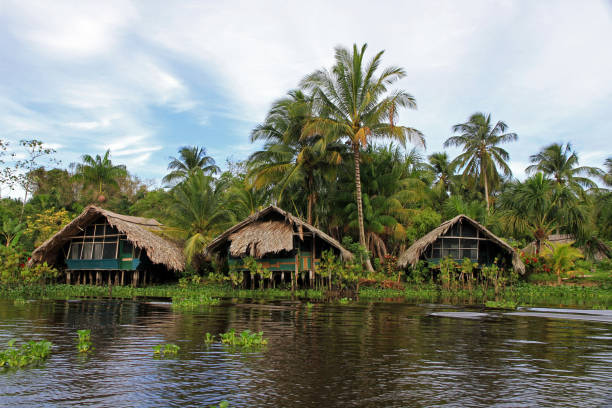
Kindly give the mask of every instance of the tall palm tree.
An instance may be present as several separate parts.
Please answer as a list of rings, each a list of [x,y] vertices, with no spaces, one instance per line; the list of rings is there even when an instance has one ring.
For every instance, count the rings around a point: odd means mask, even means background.
[[[491,115],[478,112],[470,116],[467,122],[455,125],[452,129],[454,133],[461,133],[447,139],[444,143],[444,147],[454,146],[463,148],[463,152],[454,159],[453,163],[464,169],[463,175],[479,178],[484,189],[487,212],[490,212],[490,188],[494,183],[498,183],[500,179],[498,167],[506,177],[512,174],[507,162],[509,158],[508,152],[497,145],[517,140],[518,136],[514,133],[506,133],[507,126],[503,121],[499,121],[493,125],[491,119]]]
[[[307,139],[301,137],[304,126],[312,116],[312,99],[299,90],[289,91],[288,96],[274,103],[264,122],[256,127],[251,134],[251,141],[266,141],[263,149],[252,154],[249,159],[250,165],[250,174],[253,179],[253,184],[258,190],[270,186],[276,186],[276,192],[278,203],[282,202],[284,192],[290,186],[300,186],[305,190],[307,201],[307,222],[313,224],[313,208],[317,199],[318,181],[322,178],[332,178],[335,172],[335,167],[342,162],[342,146],[338,144],[325,144],[320,134]]]
[[[172,157],[167,169],[172,171],[161,180],[165,183],[170,183],[188,178],[191,173],[198,169],[202,170],[205,175],[214,175],[221,171],[217,165],[216,167],[215,160],[211,157],[206,155],[206,148],[195,146],[190,147],[186,146],[179,149],[179,158]]]
[[[200,253],[208,242],[227,227],[230,221],[230,214],[222,203],[223,191],[223,186],[218,185],[212,177],[205,175],[201,169],[195,169],[184,182],[177,185],[172,192],[172,203],[170,211],[171,224],[176,227],[165,230],[169,234],[185,240],[184,252],[188,261],[192,260],[194,256]]]
[[[97,194],[96,198],[102,201],[102,194],[104,189],[110,187],[119,188],[118,179],[123,177],[127,177],[127,171],[125,165],[114,165],[110,158],[110,150],[107,150],[103,156],[96,155],[95,158],[90,155],[82,155],[82,163],[76,164],[76,171],[74,177],[76,180],[82,182],[85,188],[91,187],[97,190]]]
[[[554,143],[542,149],[538,154],[530,156],[530,162],[534,163],[526,168],[527,173],[534,173],[539,171],[552,178],[557,184],[567,186],[578,192],[582,192],[583,187],[590,188],[596,188],[597,184],[589,178],[582,176],[586,175],[600,178],[603,174],[601,170],[593,167],[583,166],[579,166],[579,161],[578,156],[569,143],[563,144]]]
[[[501,196],[500,219],[514,233],[527,233],[535,239],[536,245],[536,253],[539,253],[543,242],[547,241],[550,234],[556,229],[563,229],[565,233],[569,233],[575,236],[582,236],[582,230],[587,218],[584,205],[569,187],[556,185],[553,181],[547,179],[542,173],[538,173],[523,182],[517,182],[511,183]]]
[[[388,67],[377,73],[384,51],[379,51],[369,62],[364,60],[367,43],[359,49],[355,43],[351,51],[343,47],[337,47],[335,51],[335,64],[331,70],[321,69],[305,77],[300,84],[303,88],[313,91],[314,105],[316,116],[309,120],[303,131],[303,137],[307,138],[317,134],[333,140],[347,140],[353,152],[360,245],[367,247],[364,227],[361,180],[360,175],[360,152],[372,139],[387,138],[398,141],[404,146],[407,140],[425,146],[424,138],[421,132],[409,127],[396,125],[399,108],[404,107],[416,109],[416,102],[413,96],[402,90],[389,91],[388,87],[406,75],[404,70],[398,67]],[[366,263],[367,269],[372,270],[369,258]]]

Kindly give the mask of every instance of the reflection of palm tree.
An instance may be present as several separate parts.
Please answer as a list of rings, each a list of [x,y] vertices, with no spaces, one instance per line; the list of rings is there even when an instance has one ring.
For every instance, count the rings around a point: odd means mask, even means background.
[[[82,156],[82,163],[77,164],[74,178],[79,181],[83,182],[84,186],[89,186],[97,188],[98,198],[102,197],[103,187],[118,187],[117,179],[127,176],[127,171],[125,165],[114,165],[110,159],[110,150],[106,150],[104,156],[96,155],[95,158],[90,155],[86,155]]]
[[[392,91],[389,95],[387,87],[406,75],[404,70],[398,67],[388,67],[376,76],[384,51],[379,52],[367,63],[363,60],[367,45],[364,44],[360,49],[354,44],[352,51],[342,47],[335,48],[335,63],[331,71],[319,70],[305,77],[302,82],[303,88],[313,90],[316,116],[309,120],[302,136],[322,135],[332,140],[347,139],[353,151],[355,178],[356,201],[358,217],[360,244],[366,248],[360,169],[360,151],[374,138],[388,138],[399,141],[403,146],[408,141],[424,145],[423,135],[418,131],[408,127],[395,125],[400,107],[416,108],[415,99],[409,94],[401,90]],[[369,258],[365,265],[372,271],[372,267]]]
[[[596,188],[596,183],[589,179],[580,175],[587,175],[600,178],[603,174],[600,169],[586,166],[578,166],[579,163],[578,156],[569,143],[563,145],[555,143],[546,147],[537,154],[530,156],[531,165],[525,170],[529,173],[533,173],[539,171],[552,178],[558,184],[568,186],[577,192],[581,192],[583,187]]]
[[[453,132],[462,134],[448,138],[444,143],[445,147],[453,146],[462,147],[464,151],[452,162],[464,170],[463,175],[479,178],[484,189],[487,212],[491,209],[489,195],[491,186],[498,183],[500,178],[498,166],[506,177],[512,174],[507,162],[509,158],[507,151],[497,145],[517,140],[517,135],[513,133],[504,133],[508,126],[501,120],[492,126],[491,116],[479,112],[473,114],[467,122],[453,126]]]
[[[169,183],[186,179],[192,173],[198,169],[202,170],[205,175],[211,175],[216,174],[220,171],[219,167],[215,165],[215,160],[211,157],[206,155],[206,149],[201,147],[194,146],[192,147],[183,147],[179,149],[179,158],[173,157],[167,168],[172,171],[161,180],[165,183]]]

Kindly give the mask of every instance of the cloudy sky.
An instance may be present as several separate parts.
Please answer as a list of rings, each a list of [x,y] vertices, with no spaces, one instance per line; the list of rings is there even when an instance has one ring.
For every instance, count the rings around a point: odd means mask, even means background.
[[[397,86],[415,95],[419,110],[402,112],[401,123],[420,129],[427,137],[427,154],[441,150],[453,124],[464,122],[473,111],[492,112],[494,119],[504,120],[520,139],[508,147],[516,177],[522,177],[529,155],[551,142],[572,142],[585,164],[600,166],[612,152],[612,2],[591,0],[571,1],[373,1],[195,1],[169,2],[0,0],[0,139],[39,138],[55,148],[65,165],[76,160],[84,153],[96,154],[110,148],[113,160],[124,164],[142,178],[160,180],[170,156],[182,145],[203,145],[220,164],[228,158],[243,159],[255,148],[249,141],[250,130],[263,118],[271,103],[297,84],[302,77],[315,69],[332,66],[334,46],[368,42],[370,52],[385,49],[384,65],[401,65],[408,74]]]

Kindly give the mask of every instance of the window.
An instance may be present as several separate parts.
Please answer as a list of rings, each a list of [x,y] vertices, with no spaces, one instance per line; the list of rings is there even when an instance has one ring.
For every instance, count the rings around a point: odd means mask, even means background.
[[[84,260],[92,259],[93,251],[93,239],[88,239],[86,238],[84,243],[83,244],[81,259],[86,259]]]
[[[71,244],[70,251],[70,259],[80,259],[81,254],[82,244],[81,242],[76,242]]]
[[[102,259],[116,259],[117,251],[117,241],[113,241],[111,242],[105,242],[103,252]]]
[[[94,242],[93,247],[93,254],[92,259],[102,259],[103,255],[103,249],[104,245],[103,242]]]

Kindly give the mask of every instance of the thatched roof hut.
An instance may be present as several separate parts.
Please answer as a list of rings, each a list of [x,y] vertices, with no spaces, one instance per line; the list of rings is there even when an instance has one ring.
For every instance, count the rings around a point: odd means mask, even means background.
[[[227,250],[230,256],[235,257],[253,256],[256,260],[266,256],[296,250],[300,241],[304,241],[306,236],[322,240],[326,244],[336,250],[344,261],[353,259],[353,255],[348,251],[336,240],[327,234],[293,215],[275,206],[269,206],[230,228],[211,242],[205,250],[205,255],[210,255]]]
[[[164,265],[168,270],[181,271],[185,268],[185,260],[181,249],[173,243],[166,240],[154,232],[161,230],[162,225],[154,219],[130,216],[115,213],[96,206],[90,205],[78,216],[57,233],[48,239],[44,243],[34,250],[31,257],[30,264],[46,262],[52,265],[60,265],[65,255],[63,251],[73,237],[83,233],[87,226],[101,219],[105,220],[107,224],[113,227],[137,248],[145,251],[148,258],[153,264]]]
[[[477,255],[466,257],[479,259],[478,251],[481,246],[491,244],[509,257],[515,270],[521,274],[525,274],[525,266],[521,260],[516,250],[494,234],[481,224],[467,216],[462,214],[457,216],[450,220],[446,221],[436,228],[418,240],[404,252],[400,256],[398,260],[398,266],[403,268],[409,265],[414,266],[420,259],[427,258],[438,258],[435,256],[429,255],[429,251],[434,251],[437,244],[441,238],[447,238],[450,240],[465,240],[476,245],[472,247],[463,246],[466,249],[462,249],[462,244],[458,243],[456,249],[454,247],[449,251],[456,251],[459,255],[454,258],[461,259],[465,257],[460,251],[467,251],[465,252]],[[467,225],[466,234],[456,233],[461,225]]]

